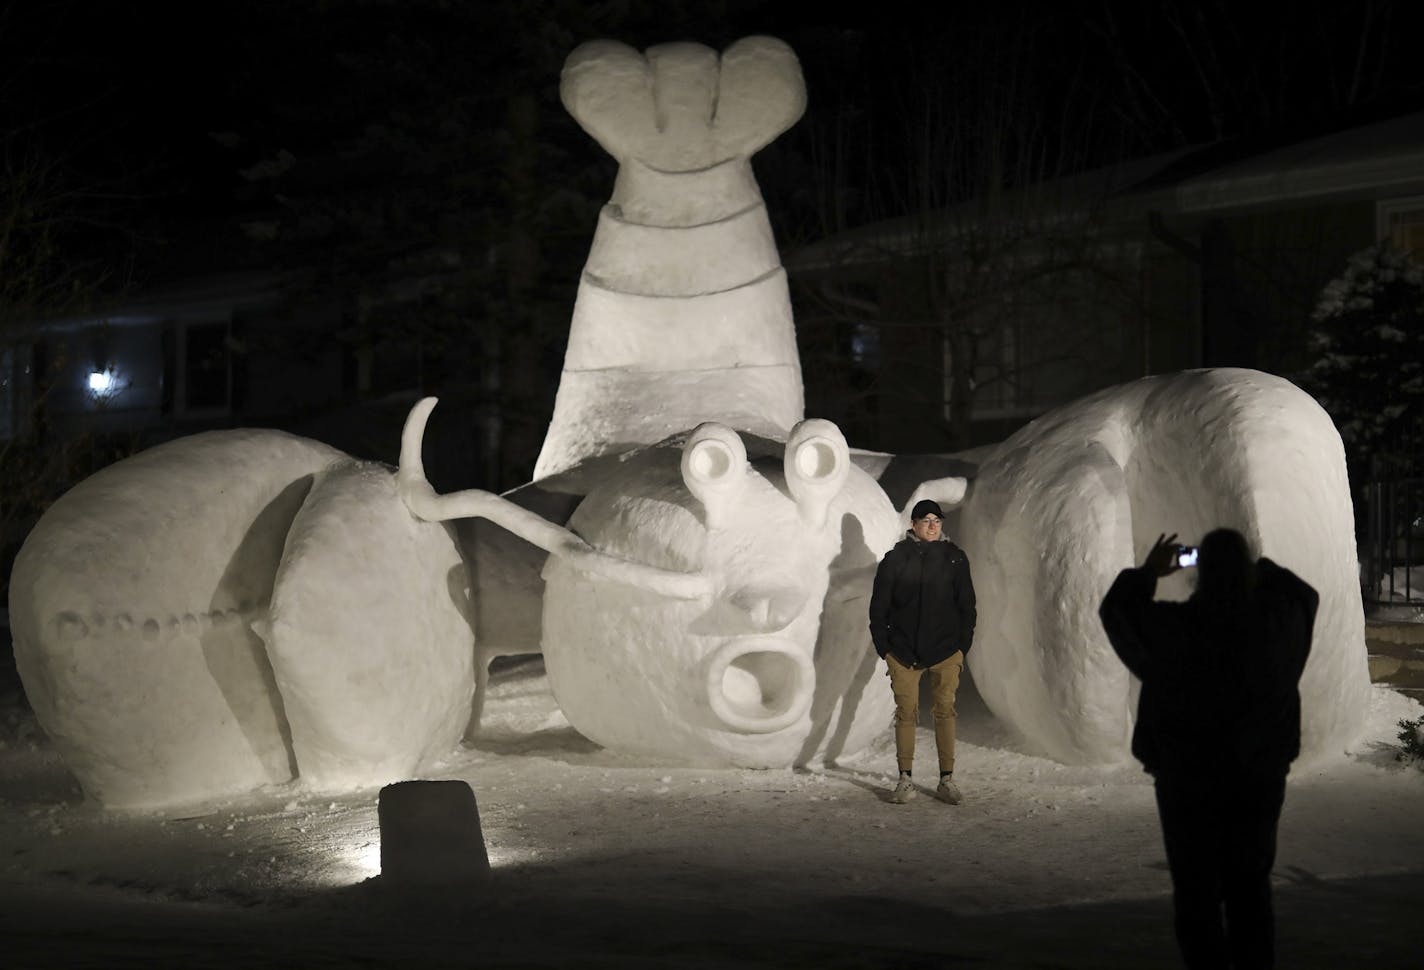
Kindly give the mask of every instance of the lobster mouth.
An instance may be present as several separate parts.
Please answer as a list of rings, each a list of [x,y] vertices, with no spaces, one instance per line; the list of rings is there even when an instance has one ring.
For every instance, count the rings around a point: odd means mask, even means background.
[[[814,691],[815,672],[809,656],[788,640],[773,638],[731,641],[715,652],[707,671],[706,694],[713,713],[729,730],[746,734],[772,733],[787,728],[804,716],[810,707]]]

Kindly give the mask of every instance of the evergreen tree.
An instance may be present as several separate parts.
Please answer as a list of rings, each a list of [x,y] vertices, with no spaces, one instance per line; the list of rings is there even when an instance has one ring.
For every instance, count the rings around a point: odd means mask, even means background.
[[[1424,442],[1424,269],[1397,248],[1385,242],[1351,256],[1344,273],[1324,287],[1313,315],[1312,347],[1318,356],[1303,381],[1337,424],[1354,474],[1358,477],[1374,473],[1378,462],[1404,463],[1406,471],[1418,471],[1420,447]]]

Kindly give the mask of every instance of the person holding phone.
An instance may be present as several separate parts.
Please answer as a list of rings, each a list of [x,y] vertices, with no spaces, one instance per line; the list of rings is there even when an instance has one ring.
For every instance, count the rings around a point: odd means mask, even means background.
[[[1142,684],[1131,750],[1152,776],[1172,883],[1177,942],[1187,968],[1268,968],[1274,966],[1274,925],[1270,881],[1287,773],[1299,751],[1300,705],[1298,686],[1310,649],[1319,596],[1309,584],[1267,558],[1253,559],[1246,538],[1232,529],[1217,529],[1204,537],[1198,550],[1176,545],[1176,535],[1160,535],[1141,567],[1125,569],[1117,577],[1100,606],[1100,616],[1113,649]],[[1194,561],[1198,572],[1195,591],[1186,602],[1154,601],[1156,581]]]

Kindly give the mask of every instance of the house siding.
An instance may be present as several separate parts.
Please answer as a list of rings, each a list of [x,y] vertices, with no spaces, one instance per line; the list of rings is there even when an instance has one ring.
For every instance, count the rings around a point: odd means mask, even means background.
[[[1371,200],[1355,200],[1236,214],[1207,223],[1202,232],[1204,261],[1215,268],[1203,282],[1203,364],[1207,366],[1246,366],[1290,377],[1298,375],[1310,362],[1309,333],[1313,308],[1322,288],[1342,271],[1350,255],[1375,243],[1375,203]]]

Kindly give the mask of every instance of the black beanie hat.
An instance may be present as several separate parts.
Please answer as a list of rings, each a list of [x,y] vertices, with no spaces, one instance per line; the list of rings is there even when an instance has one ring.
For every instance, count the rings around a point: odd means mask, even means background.
[[[931,500],[926,499],[917,502],[913,508],[911,515],[911,520],[918,520],[930,514],[933,514],[943,519],[943,514],[939,505],[935,502]]]

